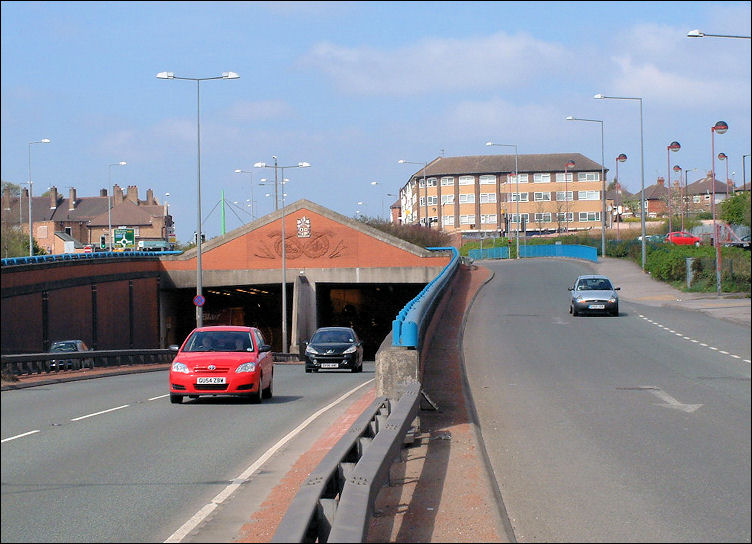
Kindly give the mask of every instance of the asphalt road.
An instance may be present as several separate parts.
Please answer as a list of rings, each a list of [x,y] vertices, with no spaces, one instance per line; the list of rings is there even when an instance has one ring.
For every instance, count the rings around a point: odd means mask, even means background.
[[[586,265],[575,261],[532,259],[483,263],[495,273],[494,279],[483,287],[468,317],[464,340],[464,358],[483,439],[517,541],[635,542],[640,541],[750,542],[750,328],[712,318],[698,312],[621,301],[619,317],[573,317],[568,314],[568,287],[577,275],[592,272]]]
[[[305,374],[301,365],[275,365],[274,398],[254,406],[232,398],[204,398],[174,406],[169,402],[166,371],[105,377],[2,392],[2,542],[129,542],[166,541],[265,453],[310,416],[373,377],[373,362],[365,364],[364,373],[334,372]],[[236,533],[242,518],[223,532],[214,532],[216,538],[228,538]],[[318,426],[334,419],[335,408],[321,414]],[[242,513],[252,512],[252,505],[245,503]]]

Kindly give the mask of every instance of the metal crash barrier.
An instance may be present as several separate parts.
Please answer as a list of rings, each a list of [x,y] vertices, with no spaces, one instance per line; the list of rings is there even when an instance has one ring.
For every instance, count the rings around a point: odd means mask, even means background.
[[[385,397],[378,397],[327,454],[302,485],[276,530],[271,542],[364,542],[367,535],[368,522],[373,514],[374,504],[380,490],[388,479],[391,464],[403,446],[404,440],[417,414],[419,405],[420,383],[414,382],[407,385],[403,395],[390,412],[392,402]]]
[[[128,350],[94,350],[83,352],[64,352],[11,355],[2,355],[1,360],[3,374],[14,375],[25,375],[63,372],[70,370],[89,369],[113,366],[147,364],[171,363],[176,353],[168,349],[132,349]],[[51,361],[61,361],[65,364],[56,364],[53,369]]]

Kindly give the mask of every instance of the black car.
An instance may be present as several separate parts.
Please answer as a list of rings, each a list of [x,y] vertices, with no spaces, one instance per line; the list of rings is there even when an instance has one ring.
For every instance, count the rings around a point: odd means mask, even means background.
[[[316,330],[307,344],[305,351],[305,369],[306,373],[317,372],[321,369],[348,369],[352,372],[361,372],[363,365],[363,344],[354,330],[349,327],[323,327]]]

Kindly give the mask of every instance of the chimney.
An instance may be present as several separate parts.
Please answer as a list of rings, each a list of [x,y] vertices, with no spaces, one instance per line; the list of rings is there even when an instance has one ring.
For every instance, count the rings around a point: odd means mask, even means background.
[[[122,203],[124,199],[123,195],[123,191],[121,187],[118,186],[120,185],[115,184],[113,188],[113,207],[118,204]]]
[[[3,210],[10,210],[10,191],[9,187],[6,186],[5,190],[3,191],[2,198],[2,206]]]
[[[133,185],[134,186],[128,186],[127,189],[127,199],[131,201],[135,204],[138,204],[138,190],[137,186]]]
[[[660,187],[664,187],[665,179],[662,177],[658,177],[657,179],[657,183]]]
[[[76,199],[76,189],[72,187],[70,188],[69,199],[69,211],[73,211],[75,209]]]
[[[148,189],[146,195],[146,201],[147,205],[155,205],[156,203],[154,200],[153,193],[152,189]]]
[[[103,188],[101,189],[100,190],[100,197],[106,197],[108,196],[107,191],[107,189]]]
[[[53,210],[57,208],[58,202],[58,195],[57,188],[54,186],[50,188],[50,209]]]

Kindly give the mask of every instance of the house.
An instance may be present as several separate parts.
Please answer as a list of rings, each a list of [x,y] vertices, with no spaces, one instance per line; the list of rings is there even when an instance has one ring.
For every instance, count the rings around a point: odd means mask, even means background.
[[[687,185],[685,191],[685,204],[690,215],[705,212],[712,212],[713,196],[715,194],[715,204],[718,205],[726,199],[735,191],[733,182],[725,183],[717,179],[713,180],[713,176],[712,171],[708,171],[705,177]]]
[[[67,199],[53,185],[45,195],[31,198],[32,232],[38,246],[50,254],[70,252],[83,252],[86,245],[100,248],[103,242],[107,245],[111,239],[111,229],[122,227],[134,229],[135,241],[144,240],[165,240],[172,226],[172,219],[166,212],[166,207],[157,202],[151,189],[147,190],[145,200],[139,200],[137,186],[128,186],[125,192],[115,184],[111,198],[107,193],[107,189],[101,189],[98,197],[79,197],[76,188],[71,187]],[[13,195],[7,189],[2,196],[2,221],[7,224],[20,226],[27,234],[29,222],[28,215],[29,198],[27,189],[23,189],[20,195]]]
[[[400,221],[405,224],[417,224],[440,229],[449,233],[461,232],[465,234],[504,233],[517,230],[539,232],[600,228],[603,205],[603,180],[607,171],[603,166],[579,153],[462,156],[436,158],[414,173],[399,191]]]

